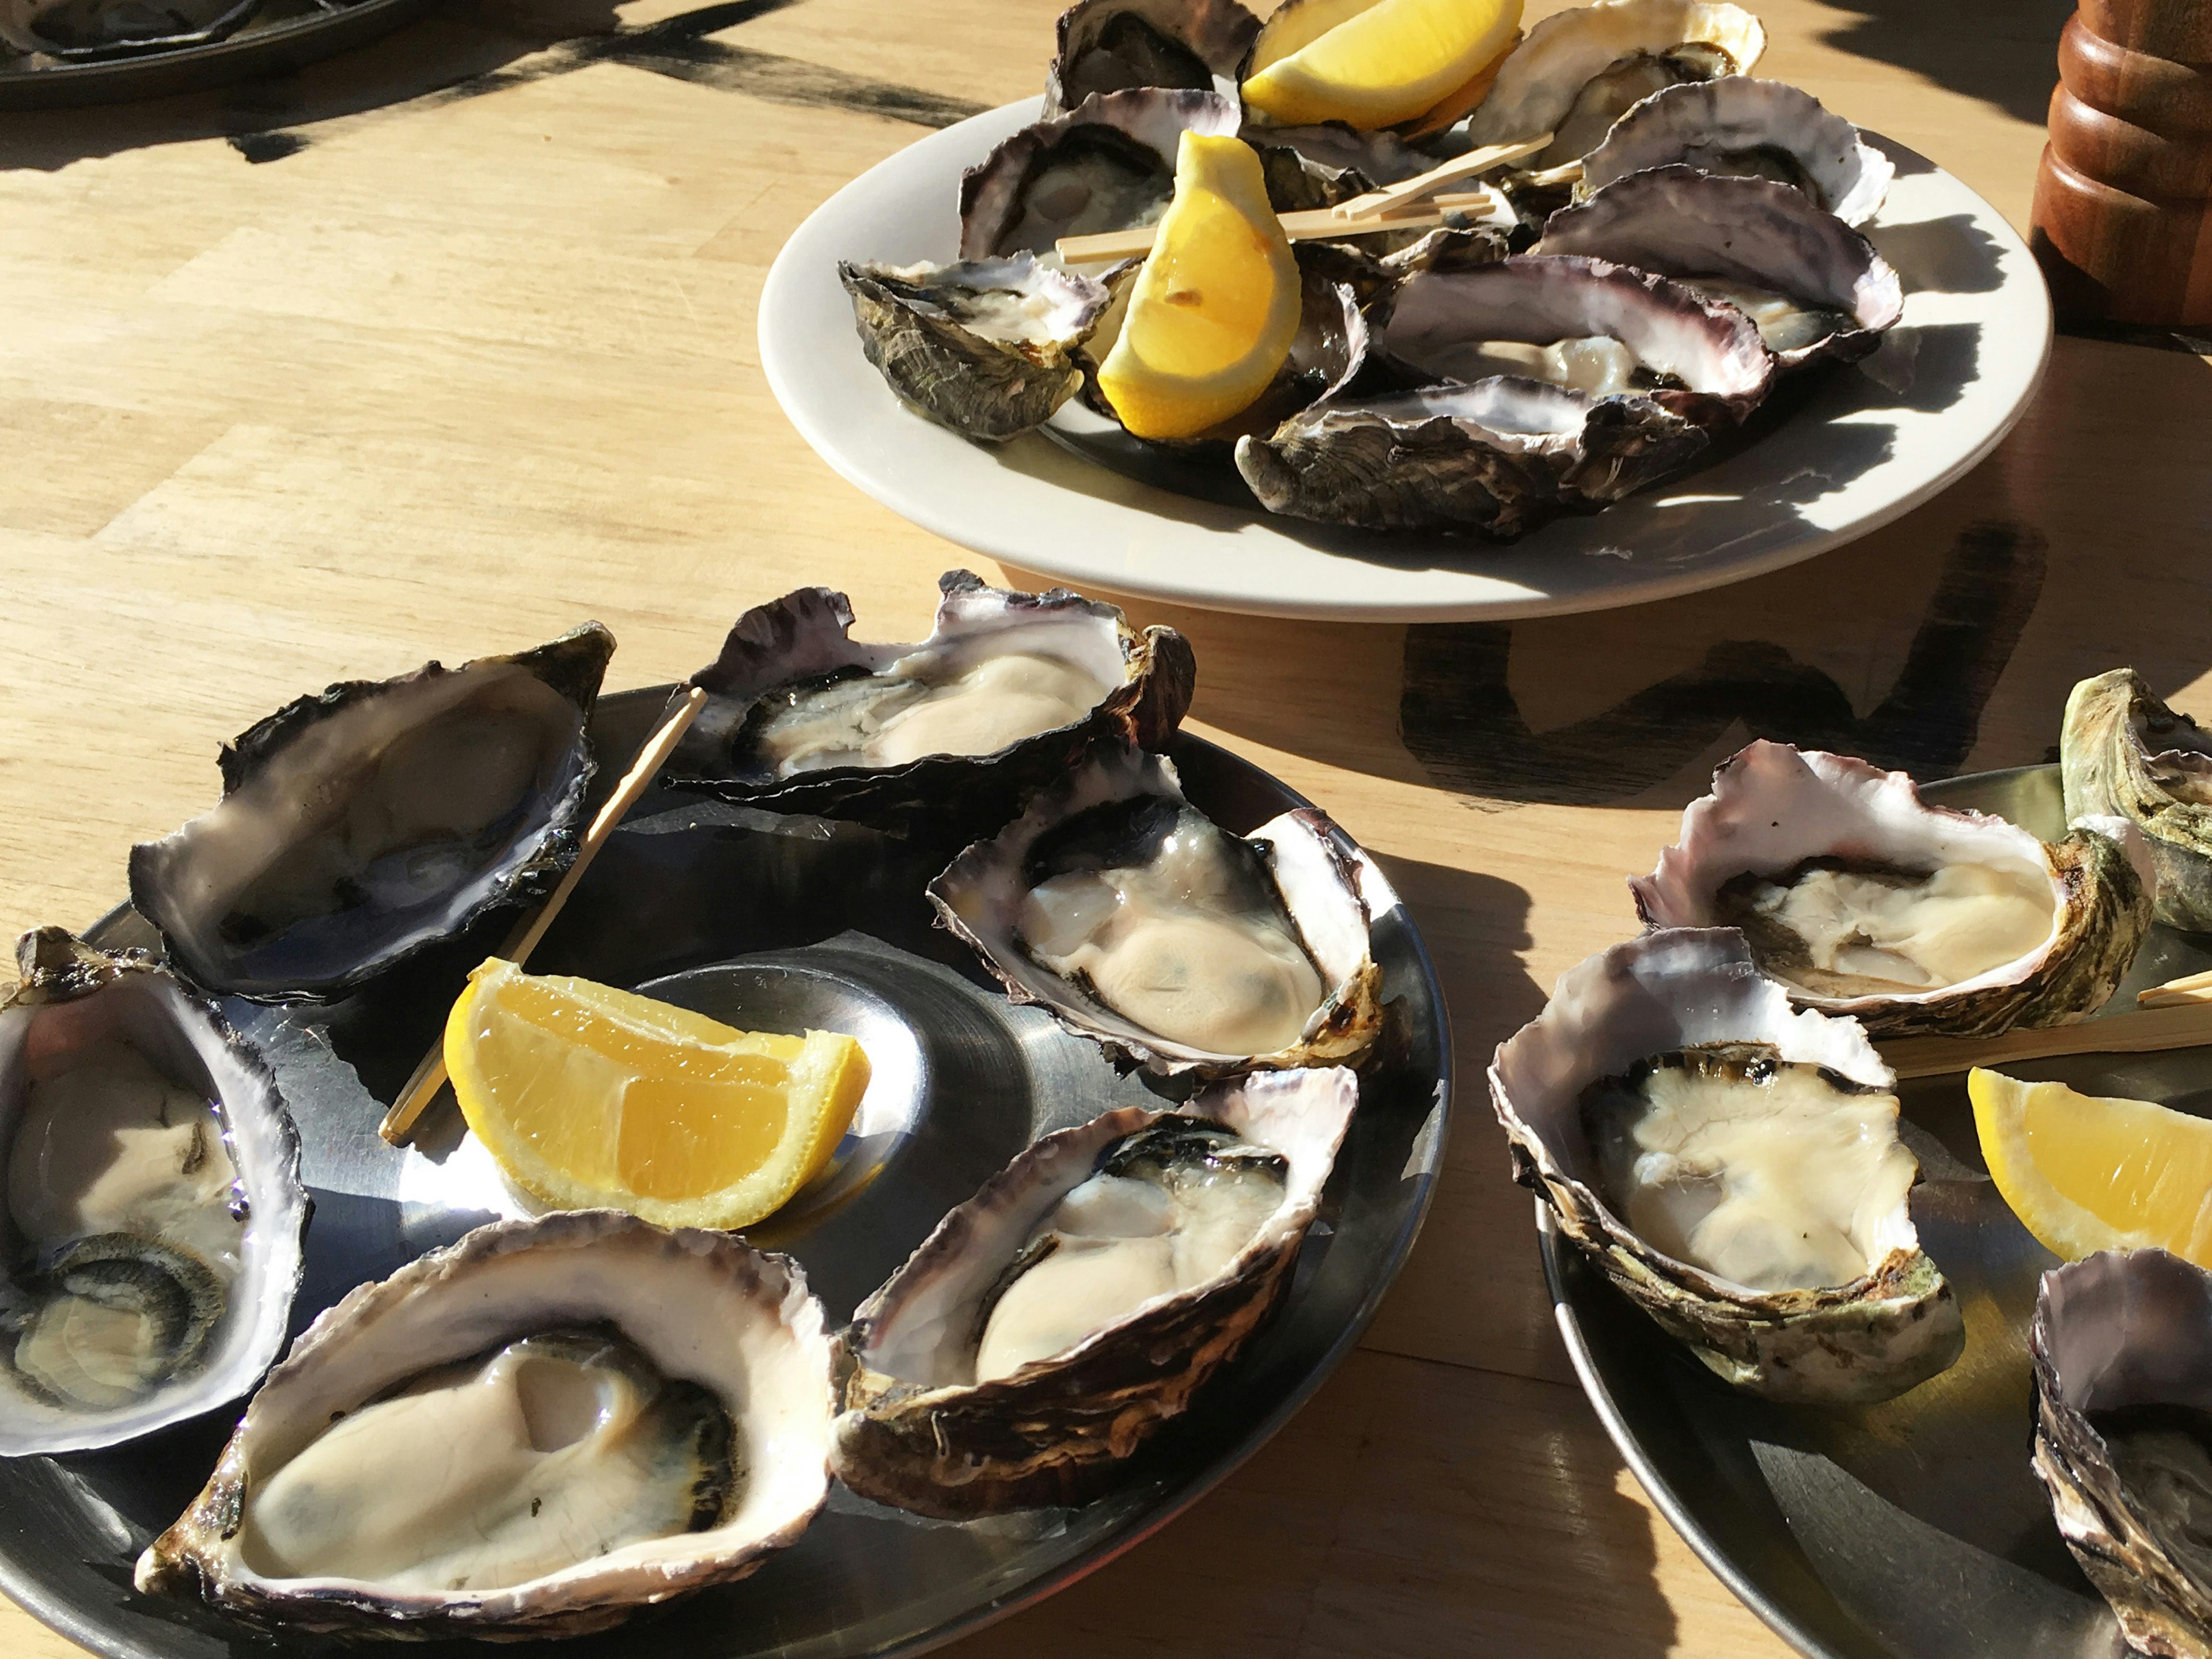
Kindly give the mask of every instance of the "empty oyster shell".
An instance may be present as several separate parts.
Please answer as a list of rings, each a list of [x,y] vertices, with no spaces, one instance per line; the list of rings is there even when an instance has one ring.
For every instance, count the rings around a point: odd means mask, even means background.
[[[66,61],[96,58],[107,55],[206,44],[226,38],[261,11],[266,0],[164,0],[157,5],[142,0],[0,0],[0,40],[19,52],[46,54]]]
[[[1742,927],[1763,971],[1781,981],[1799,1005],[1857,1017],[1875,1035],[1929,1034],[1972,1036],[2080,1020],[2110,999],[2150,923],[2152,873],[2139,837],[2117,817],[2080,823],[2064,842],[2048,845],[2001,818],[1925,805],[1911,778],[1848,757],[1757,740],[1715,770],[1712,792],[1686,808],[1678,843],[1662,852],[1651,876],[1630,880],[1640,916],[1653,927]]]
[[[909,407],[967,437],[1000,441],[1042,424],[1084,384],[1070,354],[1087,338],[1110,299],[1105,286],[1089,277],[1042,266],[1028,253],[1008,258],[906,267],[840,262],[839,275],[853,301],[856,325],[869,360]]]
[[[1085,1502],[1116,1479],[1122,1462],[1239,1350],[1283,1290],[1358,1100],[1357,1078],[1342,1067],[1265,1073],[1211,1086],[1173,1114],[1129,1106],[1038,1140],[947,1216],[908,1261],[860,1307],[842,1339],[843,1413],[836,1420],[832,1459],[840,1478],[861,1495],[935,1516],[958,1517],[1018,1507]],[[979,1376],[979,1346],[994,1348]]]
[[[2134,670],[2119,669],[2079,682],[2069,697],[2062,726],[2060,750],[2065,804],[2069,817],[2111,814],[2123,817],[2141,830],[2156,867],[2155,914],[2172,927],[2212,932],[2212,735],[2159,700]]]
[[[0,1282],[0,1456],[76,1450],[114,1445],[211,1411],[246,1394],[278,1355],[301,1273],[301,1237],[310,1206],[299,1176],[299,1139],[270,1070],[212,1008],[143,957],[109,956],[49,927],[24,935],[17,948],[21,981],[0,994],[0,1150],[5,1157],[4,1282]]]
[[[1036,594],[992,588],[961,569],[940,578],[941,599],[932,635],[917,644],[871,645],[850,638],[854,617],[845,596],[823,588],[804,588],[744,614],[730,630],[717,660],[692,678],[711,697],[670,761],[672,776],[743,805],[860,821],[912,833],[961,837],[1002,823],[1103,734],[1154,745],[1171,738],[1189,704],[1196,672],[1189,645],[1176,630],[1155,626],[1139,635],[1117,609],[1060,588]]]
[[[1285,813],[1242,838],[1224,833],[1184,799],[1171,762],[1119,743],[1100,742],[1067,777],[992,840],[969,847],[927,889],[943,925],[973,947],[1014,1001],[1041,1005],[1067,1029],[1159,1073],[1211,1075],[1255,1067],[1285,1068],[1358,1058],[1380,1030],[1379,971],[1369,951],[1369,919],[1352,846],[1326,816],[1310,808]]]
[[[220,757],[224,795],[216,806],[165,838],[134,847],[129,861],[132,903],[161,933],[173,963],[202,986],[261,1000],[331,996],[350,989],[416,951],[459,933],[489,910],[542,895],[574,859],[592,764],[585,731],[615,640],[595,622],[531,652],[477,659],[449,672],[436,662],[392,681],[343,683],[285,706],[225,746]]]
[[[1057,50],[1047,79],[1042,114],[1048,118],[1064,113],[1091,95],[1146,88],[1215,90],[1234,96],[1236,70],[1261,28],[1261,20],[1236,0],[1079,0],[1060,15],[1056,27]]]
[[[1793,1010],[1781,987],[1761,976],[1742,936],[1730,929],[1668,929],[1612,947],[1563,974],[1544,1012],[1498,1048],[1488,1076],[1494,1109],[1511,1142],[1516,1179],[1538,1192],[1560,1229],[1615,1285],[1727,1382],[1771,1399],[1805,1403],[1889,1399],[1949,1366],[1963,1351],[1963,1326],[1954,1293],[1918,1243],[1905,1194],[1917,1166],[1897,1139],[1893,1079],[1856,1021]]]
[[[411,1637],[570,1635],[610,1627],[642,1606],[744,1576],[802,1534],[827,1497],[831,1343],[798,1267],[725,1234],[658,1229],[614,1211],[584,1211],[488,1225],[348,1296],[310,1326],[252,1401],[203,1493],[137,1563],[141,1590],[198,1595],[223,1609],[261,1622]]]
[[[1864,237],[1790,187],[1760,179],[1723,176],[1671,163],[1632,174],[1550,216],[1534,253],[1591,255],[1665,276],[1745,312],[1759,327],[1763,343],[1785,368],[1826,358],[1850,362],[1871,351],[1903,313],[1899,277]]]
[[[2161,1249],[2100,1253],[2042,1275],[2030,1335],[2037,1403],[2033,1468],[2048,1490],[2057,1528],[2082,1571],[2111,1606],[2130,1646],[2162,1659],[2206,1659],[2212,1655],[2212,1554],[2205,1542],[2201,1516],[2212,1489],[2212,1274]]]
[[[1639,171],[1680,162],[1712,174],[1763,177],[1795,187],[1820,208],[1856,228],[1879,212],[1895,171],[1888,157],[1864,143],[1857,129],[1803,91],[1784,82],[1740,75],[1665,88],[1632,107],[1614,124],[1603,142],[1583,158],[1577,199]]]

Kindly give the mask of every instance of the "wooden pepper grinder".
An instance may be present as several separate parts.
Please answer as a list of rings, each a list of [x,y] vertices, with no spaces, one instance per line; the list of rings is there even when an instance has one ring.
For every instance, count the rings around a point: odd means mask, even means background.
[[[2053,95],[2033,204],[2032,239],[2061,317],[2173,326],[2212,325],[2212,0],[2081,0],[2058,42],[2059,85]]]

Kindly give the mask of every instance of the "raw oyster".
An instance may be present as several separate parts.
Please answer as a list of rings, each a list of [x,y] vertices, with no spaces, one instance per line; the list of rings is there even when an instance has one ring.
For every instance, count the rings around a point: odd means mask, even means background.
[[[1893,1397],[1951,1365],[1963,1351],[1963,1325],[1954,1293],[1918,1243],[1905,1196],[1917,1165],[1897,1139],[1893,1079],[1856,1021],[1793,1010],[1781,987],[1760,975],[1742,936],[1729,929],[1668,929],[1611,948],[1563,974],[1545,1012],[1498,1048],[1489,1074],[1493,1105],[1512,1145],[1516,1178],[1544,1199],[1559,1226],[1623,1292],[1727,1382],[1771,1399],[1802,1402],[1871,1401]]]
[[[1041,424],[1084,384],[1070,354],[1087,338],[1110,299],[1105,286],[1090,277],[1045,267],[1026,252],[1009,258],[904,267],[840,262],[839,275],[851,298],[865,353],[902,400],[921,414],[969,438],[1000,441]]]
[[[1741,75],[1666,88],[1632,107],[1615,123],[1603,142],[1583,158],[1577,199],[1639,171],[1679,163],[1713,174],[1759,177],[1794,187],[1819,208],[1856,228],[1878,213],[1895,171],[1888,157],[1864,143],[1857,129],[1803,91],[1787,83]]]
[[[202,986],[261,1000],[332,996],[350,989],[416,951],[459,933],[490,909],[542,895],[574,858],[592,764],[585,731],[615,640],[594,622],[531,652],[477,659],[450,672],[436,663],[389,682],[345,682],[285,706],[222,750],[222,800],[169,836],[133,848],[129,867],[133,906],[161,931],[173,962]]]
[[[1214,90],[1234,95],[1236,70],[1261,28],[1260,19],[1236,0],[1079,0],[1057,20],[1057,50],[1048,76],[1042,113],[1048,118],[1064,113],[1093,94],[1147,88]]]
[[[19,52],[46,54],[66,61],[210,43],[230,35],[262,9],[265,0],[161,0],[157,5],[143,0],[0,0],[0,40]]]
[[[1025,127],[998,145],[983,161],[963,172],[960,192],[961,259],[971,262],[1027,252],[1052,253],[1060,238],[1133,228],[1158,222],[1172,198],[1177,149],[1184,130],[1212,135],[1235,135],[1240,120],[1237,102],[1215,92],[1146,88],[1089,96],[1069,112]]]
[[[1802,1006],[1856,1016],[1873,1034],[1978,1036],[2082,1019],[2111,997],[2150,923],[2153,876],[2139,838],[2122,819],[2080,821],[2064,842],[2048,845],[2000,818],[1925,805],[1911,778],[1853,758],[1758,740],[1715,770],[1712,792],[1686,808],[1678,844],[1663,851],[1651,876],[1630,880],[1640,916],[1652,927],[1742,927],[1760,965]]]
[[[1435,166],[1434,158],[1424,155],[1387,131],[1365,132],[1340,121],[1300,126],[1247,126],[1240,135],[1253,147],[1261,162],[1271,203],[1279,212],[1305,210],[1334,205],[1380,187],[1413,178]]]
[[[943,925],[973,947],[1014,1001],[1038,1003],[1067,1028],[1159,1073],[1216,1074],[1256,1066],[1288,1067],[1356,1058],[1372,1043],[1380,1028],[1379,971],[1369,951],[1369,915],[1359,886],[1355,850],[1324,814],[1305,808],[1279,816],[1243,839],[1223,831],[1184,799],[1171,762],[1119,743],[1101,741],[1068,777],[992,840],[969,847],[927,889]]]
[[[916,644],[869,645],[850,638],[853,615],[845,597],[825,588],[801,589],[747,613],[730,630],[717,660],[692,678],[711,697],[669,763],[672,776],[744,805],[861,821],[915,833],[978,833],[1016,814],[1027,793],[1055,779],[1102,732],[1156,746],[1171,738],[1190,702],[1196,668],[1187,641],[1165,627],[1135,633],[1117,609],[1058,588],[1037,595],[988,587],[969,571],[951,571],[940,579],[941,600],[931,637]]]
[[[1236,1354],[1284,1288],[1358,1097],[1356,1077],[1341,1067],[1258,1074],[1209,1087],[1174,1114],[1129,1106],[1042,1139],[948,1215],[910,1259],[859,1309],[843,1337],[844,1396],[831,1454],[839,1477],[861,1495],[929,1515],[955,1518],[1017,1507],[1084,1502],[1115,1480],[1121,1463],[1163,1422],[1182,1413],[1206,1379]]]
[[[1763,343],[1785,368],[1820,359],[1853,360],[1871,351],[1903,313],[1903,293],[1898,275],[1865,238],[1789,186],[1759,179],[1724,176],[1671,163],[1632,174],[1550,216],[1534,253],[1595,256],[1665,276],[1745,313],[1758,325]]]
[[[300,1144],[271,1072],[214,1010],[144,957],[106,955],[52,927],[26,934],[17,946],[21,982],[0,994],[0,1148],[5,1151],[4,1282],[0,1282],[0,1456],[112,1446],[213,1410],[247,1393],[280,1352],[301,1273],[301,1236],[310,1206],[299,1176]]]
[[[2032,1467],[2048,1491],[2057,1528],[2083,1572],[2110,1604],[2130,1648],[2166,1659],[2212,1659],[2212,1557],[2203,1519],[2212,1499],[2212,1274],[2161,1249],[2100,1253],[2042,1275],[2030,1335],[2037,1407]]]
[[[2069,817],[2109,814],[2123,817],[2142,831],[2156,868],[2155,915],[2171,926],[2193,931],[2212,931],[2212,735],[2159,700],[2134,670],[2119,669],[2079,682],[2069,697],[2062,726],[2060,749],[2065,804]]]
[[[200,1595],[221,1608],[265,1623],[412,1637],[571,1635],[610,1627],[641,1606],[745,1576],[803,1532],[827,1497],[831,1342],[798,1267],[725,1234],[659,1229],[612,1211],[585,1211],[488,1225],[349,1295],[313,1322],[254,1398],[202,1494],[137,1563],[141,1590]]]

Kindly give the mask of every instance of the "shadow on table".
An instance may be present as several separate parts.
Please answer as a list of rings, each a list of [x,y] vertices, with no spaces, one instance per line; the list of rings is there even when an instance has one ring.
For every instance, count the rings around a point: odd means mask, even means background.
[[[1982,100],[2023,121],[2041,126],[2057,77],[2055,58],[2059,30],[2075,9],[2074,0],[1951,0],[1936,6],[1922,0],[1820,0],[1823,6],[1848,18],[1819,32],[1820,40],[1839,50],[1905,69],[1942,87]]]

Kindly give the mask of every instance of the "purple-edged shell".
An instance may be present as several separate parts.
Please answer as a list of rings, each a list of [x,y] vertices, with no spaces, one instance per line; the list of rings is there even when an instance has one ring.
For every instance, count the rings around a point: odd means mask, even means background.
[[[1259,17],[1236,0],[1079,0],[1057,19],[1055,55],[1048,74],[1042,114],[1048,119],[1079,105],[1089,96],[1147,88],[1235,93],[1236,70],[1261,27]]]

